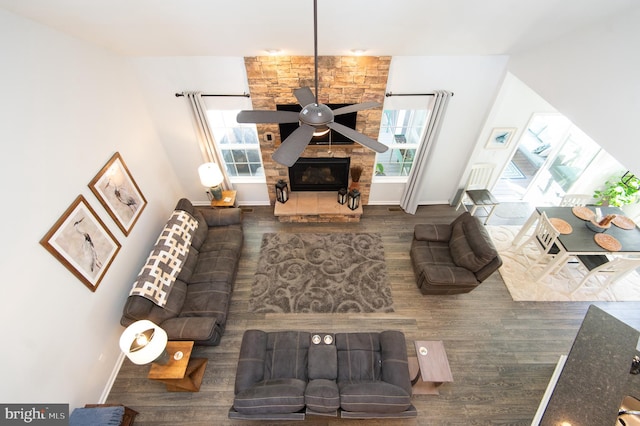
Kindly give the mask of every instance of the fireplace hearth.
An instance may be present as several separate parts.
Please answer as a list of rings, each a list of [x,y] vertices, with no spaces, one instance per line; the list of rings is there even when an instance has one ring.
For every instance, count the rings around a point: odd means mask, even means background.
[[[336,191],[341,188],[348,188],[350,158],[309,158],[301,157],[294,165],[289,168],[289,180],[292,191]]]

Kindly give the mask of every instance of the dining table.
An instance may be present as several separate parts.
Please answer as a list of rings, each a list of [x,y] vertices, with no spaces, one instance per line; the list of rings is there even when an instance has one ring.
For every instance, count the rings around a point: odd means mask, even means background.
[[[550,261],[536,278],[537,281],[557,270],[572,257],[590,255],[594,256],[603,255],[607,256],[626,255],[640,255],[640,229],[624,213],[620,208],[611,206],[584,206],[577,210],[573,207],[541,206],[535,208],[530,216],[513,240],[512,245],[517,247],[519,243],[529,230],[536,222],[541,214],[545,213],[552,223],[557,219],[563,225],[556,243],[561,246],[558,254]],[[579,212],[583,218],[585,209],[592,211],[595,218],[599,212],[602,217],[613,213],[618,219],[613,221],[603,234],[614,238],[615,248],[606,244],[600,245],[596,240],[596,235],[600,232],[595,232],[587,226],[588,220],[579,217],[575,212]]]

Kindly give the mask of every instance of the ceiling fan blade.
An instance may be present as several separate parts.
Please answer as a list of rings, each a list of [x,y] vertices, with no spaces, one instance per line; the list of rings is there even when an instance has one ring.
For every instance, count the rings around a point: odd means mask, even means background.
[[[291,111],[279,111],[257,110],[244,110],[239,112],[236,119],[238,123],[294,123],[299,121],[299,113]]]
[[[337,115],[349,113],[364,110],[381,106],[381,104],[377,102],[363,102],[365,103],[360,103],[338,108],[333,111],[334,116]]]
[[[298,101],[301,106],[304,107],[312,103],[316,103],[316,99],[313,93],[309,87],[303,87],[294,90],[294,95]]]
[[[369,148],[379,153],[382,153],[388,150],[387,146],[360,133],[354,130],[339,123],[333,122],[326,125],[336,131],[360,144]]]
[[[311,140],[312,139],[315,128],[306,124],[302,124],[285,139],[272,155],[273,160],[285,166],[290,167],[296,162]]]

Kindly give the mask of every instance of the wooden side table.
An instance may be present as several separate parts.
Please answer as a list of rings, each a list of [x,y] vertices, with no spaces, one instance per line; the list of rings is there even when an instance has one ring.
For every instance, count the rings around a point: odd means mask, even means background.
[[[413,394],[439,394],[438,387],[444,382],[453,382],[453,378],[448,361],[444,346],[442,341],[414,341],[417,357],[409,357],[409,369],[413,387]]]
[[[178,392],[198,392],[200,387],[208,359],[204,358],[190,358],[194,342],[192,341],[171,341],[167,343],[167,349],[170,359],[166,365],[152,364],[148,376],[149,379],[156,380],[165,383],[167,391]],[[176,360],[174,355],[178,352],[182,352],[182,358]]]
[[[222,197],[219,201],[214,199],[210,202],[212,207],[233,207],[235,204],[237,192],[236,190],[226,190],[222,192]]]

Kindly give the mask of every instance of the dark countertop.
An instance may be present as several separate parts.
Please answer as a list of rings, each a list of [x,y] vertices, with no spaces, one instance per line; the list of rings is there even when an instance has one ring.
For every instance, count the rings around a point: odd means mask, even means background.
[[[597,426],[615,425],[619,406],[625,396],[630,395],[640,398],[640,375],[629,374],[632,359],[637,353],[636,347],[640,336],[640,332],[596,307],[591,305],[580,328],[540,423],[542,425],[557,425],[566,424],[576,426],[592,425]]]

